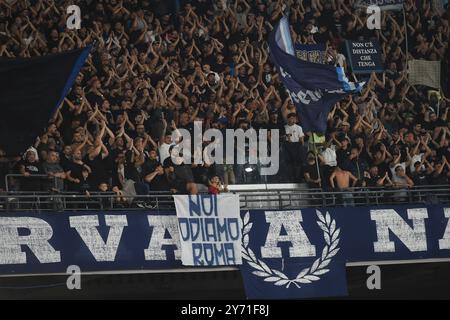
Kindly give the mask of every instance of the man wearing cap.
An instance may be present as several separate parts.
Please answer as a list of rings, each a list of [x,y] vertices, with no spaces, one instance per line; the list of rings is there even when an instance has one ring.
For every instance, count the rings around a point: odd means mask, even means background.
[[[340,146],[336,152],[337,162],[338,165],[342,168],[346,170],[350,169],[351,164],[350,155],[351,157],[350,139],[346,136],[344,136],[339,139],[340,141]]]

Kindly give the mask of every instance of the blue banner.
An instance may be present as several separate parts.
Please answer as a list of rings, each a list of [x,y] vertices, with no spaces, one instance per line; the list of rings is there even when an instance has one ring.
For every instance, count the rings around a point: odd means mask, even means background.
[[[318,296],[336,296],[346,294],[345,263],[360,262],[399,261],[445,258],[450,258],[450,209],[439,205],[427,206],[389,206],[303,209],[278,211],[268,210],[241,211],[242,225],[242,274],[249,298],[296,298]],[[79,266],[82,272],[177,268],[181,265],[181,250],[177,217],[174,212],[140,212],[100,212],[28,213],[13,212],[0,214],[0,274],[65,273],[68,266],[74,265]]]
[[[251,299],[291,299],[298,298],[347,295],[345,261],[340,243],[341,231],[329,213],[323,214],[319,212],[303,216],[301,210],[291,210],[289,211],[257,211],[247,212],[243,219],[244,223],[242,252],[244,263],[241,267],[247,297]]]
[[[315,63],[325,64],[326,60],[326,45],[324,44],[295,44],[295,53],[297,58],[301,60],[310,62]]]
[[[48,124],[50,119],[59,107],[73,85],[91,50],[91,46],[75,50],[38,57],[26,58],[8,58],[0,57],[0,147],[5,150],[8,155],[17,155],[33,145],[36,138]]]
[[[142,212],[88,212],[42,213],[38,214],[26,213],[10,213],[0,215],[0,274],[65,273],[68,266],[73,265],[79,266],[82,272],[131,270],[173,268],[181,266],[181,255],[179,241],[177,215],[173,212]]]
[[[300,60],[295,56],[287,20],[284,16],[269,37],[269,43],[270,55],[292,100],[296,106],[304,132],[317,132],[324,133],[326,130],[328,113],[335,103],[347,96],[348,94],[360,92],[364,83],[355,84],[348,80],[342,67],[308,62]]]
[[[357,8],[366,8],[370,6],[379,6],[382,11],[387,10],[402,10],[403,6],[403,0],[359,0],[355,3],[354,7]]]
[[[419,207],[390,206],[386,207],[378,207],[305,209],[284,211],[252,211],[244,215],[243,244],[243,256],[245,263],[241,268],[248,298],[294,298],[343,295],[346,291],[344,262],[352,262],[441,258],[450,258],[450,209],[437,206]]]

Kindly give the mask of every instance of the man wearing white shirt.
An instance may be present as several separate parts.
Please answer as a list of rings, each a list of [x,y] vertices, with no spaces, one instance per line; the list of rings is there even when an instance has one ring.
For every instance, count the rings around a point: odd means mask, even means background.
[[[175,143],[172,143],[172,139],[171,134],[166,134],[163,139],[163,142],[159,144],[159,149],[158,147],[160,162],[163,163],[168,157],[169,159],[170,155],[169,150],[171,146],[175,145]]]
[[[304,142],[304,134],[302,128],[302,127],[297,124],[296,123],[296,113],[292,113],[288,115],[287,123],[285,126],[286,137],[286,141],[292,143],[296,143],[300,142],[302,146]]]
[[[287,123],[285,126],[285,146],[287,162],[288,172],[288,177],[294,180],[291,182],[297,182],[297,179],[302,177],[301,172],[302,168],[303,156],[302,147],[304,143],[304,134],[301,126],[296,123],[297,118],[295,113],[290,113],[287,118]]]
[[[331,187],[329,184],[329,179],[334,171],[337,164],[336,146],[331,144],[326,146],[326,147],[318,156],[323,167],[323,171],[324,179],[322,186],[325,190]]]
[[[319,157],[321,157],[323,164],[330,167],[336,167],[337,163],[337,157],[335,149],[336,148],[335,145],[331,145],[324,150]]]
[[[181,134],[180,133],[176,127],[174,122],[172,121],[171,127],[172,126],[173,133],[168,132],[167,129],[167,123],[166,125],[165,123],[164,134],[160,139],[158,148],[159,156],[159,160],[161,164],[164,163],[164,160],[171,156],[170,153],[170,147],[174,145],[179,143],[180,141]],[[174,137],[176,141],[173,141],[172,137],[172,133]]]

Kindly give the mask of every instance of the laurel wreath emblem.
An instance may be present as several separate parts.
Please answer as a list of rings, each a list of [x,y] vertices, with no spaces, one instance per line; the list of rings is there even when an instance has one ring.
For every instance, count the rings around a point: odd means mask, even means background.
[[[315,260],[310,267],[303,269],[294,279],[290,279],[287,275],[280,271],[269,267],[265,262],[257,258],[251,248],[248,247],[249,241],[249,234],[253,224],[249,220],[249,211],[244,216],[242,237],[242,256],[253,269],[256,269],[251,273],[257,276],[263,278],[265,282],[271,282],[276,286],[284,286],[288,289],[292,283],[300,289],[301,284],[308,284],[321,279],[320,276],[329,272],[328,266],[340,249],[338,246],[340,239],[340,229],[336,227],[336,222],[331,217],[328,211],[324,216],[319,210],[315,211],[318,218],[317,224],[324,233],[325,246],[320,257]]]

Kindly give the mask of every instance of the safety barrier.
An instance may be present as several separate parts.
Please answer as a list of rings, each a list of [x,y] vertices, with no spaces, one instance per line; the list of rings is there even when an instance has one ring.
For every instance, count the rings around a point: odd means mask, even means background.
[[[432,186],[396,189],[368,188],[351,188],[340,191],[323,191],[319,189],[295,188],[296,189],[267,188],[263,191],[241,189],[237,191],[230,191],[240,195],[241,209],[281,209],[319,207],[357,206],[372,205],[419,204],[439,204],[450,203],[450,185]],[[101,193],[93,192],[88,195],[63,192],[6,192],[0,195],[0,211],[70,211],[103,210],[140,210],[145,209],[168,210],[174,209],[172,194],[164,192],[157,192],[147,195],[125,195],[119,196],[114,193]]]

